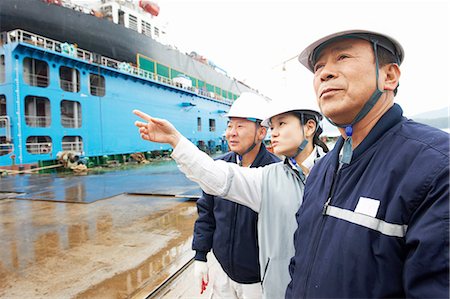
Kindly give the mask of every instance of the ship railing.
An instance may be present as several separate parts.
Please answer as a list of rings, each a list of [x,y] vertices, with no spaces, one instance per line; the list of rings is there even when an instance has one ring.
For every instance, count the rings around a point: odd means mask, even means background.
[[[25,115],[26,124],[29,126],[34,127],[49,127],[51,122],[51,118],[47,116],[41,116]]]
[[[137,68],[133,68],[133,74],[138,75],[138,76],[146,78],[146,79],[155,80],[155,75],[153,73],[143,69]]]
[[[52,143],[44,142],[46,143],[26,143],[26,148],[29,153],[36,154],[47,154],[52,152]]]
[[[90,52],[76,47],[73,57],[74,56],[90,63],[98,63],[104,66],[116,69],[125,72],[136,75],[140,77],[157,81],[174,86],[178,86],[169,78],[162,76],[153,73],[136,67],[130,64],[124,63],[128,65],[125,70],[123,68],[124,62],[122,62]],[[36,46],[68,55],[62,50],[62,46],[67,45],[67,43],[63,43],[37,35],[20,29],[16,29],[7,33],[6,41],[7,43],[18,42],[23,42],[32,44]],[[194,87],[182,87],[182,88],[201,95],[210,98],[232,105],[232,101],[224,98],[216,94],[213,96],[206,92],[204,93],[200,90]],[[44,79],[36,84],[44,84],[36,86],[47,86],[47,82],[48,78]]]
[[[10,154],[8,153],[14,152],[14,145],[11,143],[0,143],[0,156],[3,155]]]
[[[19,42],[25,42],[36,46],[43,47],[48,49],[55,50],[56,48],[56,44],[57,42],[34,34],[32,33],[18,29],[7,33],[7,41],[8,43]]]
[[[75,83],[71,81],[67,80],[60,79],[60,85],[63,90],[71,92],[78,92],[80,87],[80,83],[79,82],[75,82]]]
[[[110,58],[104,57],[102,55],[101,60],[101,65],[116,69],[118,69],[120,62],[116,60]]]
[[[11,131],[10,120],[9,116],[5,115],[0,117],[0,128],[5,128],[5,134],[2,136],[5,136],[7,142],[11,141]]]
[[[173,81],[170,79],[166,77],[158,75],[157,78],[158,81],[166,84],[173,85],[174,85]]]
[[[105,94],[105,89],[104,87],[96,86],[91,85],[90,87],[90,91],[92,95],[97,96],[104,96]]]
[[[43,87],[47,87],[48,86],[49,78],[48,76],[29,73],[24,77],[25,82],[33,86]]]
[[[20,42],[24,43],[28,43],[38,47],[50,50],[61,53],[63,52],[61,45],[64,43],[37,35],[20,29],[16,29],[7,33],[7,43]],[[93,54],[90,52],[82,49],[76,48],[75,55],[76,57],[87,61],[92,62],[93,58]]]
[[[210,93],[207,91],[199,89],[198,91],[198,95],[199,94],[203,96],[210,97]]]
[[[64,151],[68,151],[83,152],[83,142],[79,141],[80,142],[62,142],[62,148]]]
[[[191,86],[186,86],[188,87],[183,88],[192,92],[197,92],[197,89],[196,88]]]
[[[81,127],[81,117],[76,118],[74,117],[61,116],[61,123],[63,127],[68,128],[76,128]]]
[[[93,53],[90,52],[82,49],[77,48],[76,50],[76,54],[77,58],[79,58],[83,60],[88,61],[92,63],[93,61]]]

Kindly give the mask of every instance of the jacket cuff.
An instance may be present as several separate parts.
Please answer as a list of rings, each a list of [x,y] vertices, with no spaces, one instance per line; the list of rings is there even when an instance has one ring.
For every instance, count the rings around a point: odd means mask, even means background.
[[[208,252],[196,251],[194,258],[195,260],[207,262],[207,258],[206,257]]]

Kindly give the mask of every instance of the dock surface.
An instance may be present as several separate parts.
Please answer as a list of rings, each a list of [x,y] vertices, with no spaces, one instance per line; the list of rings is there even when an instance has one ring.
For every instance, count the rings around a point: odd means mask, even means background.
[[[155,167],[148,166],[83,176],[53,175],[30,175],[12,176],[0,179],[0,289],[0,298],[144,298],[191,259],[193,255],[191,248],[193,225],[197,217],[195,201],[182,194],[196,194],[199,187],[186,179],[178,170],[172,160]],[[192,289],[179,286],[163,297],[166,298],[178,297],[177,292],[184,292],[187,297]],[[189,266],[183,276],[190,271]]]

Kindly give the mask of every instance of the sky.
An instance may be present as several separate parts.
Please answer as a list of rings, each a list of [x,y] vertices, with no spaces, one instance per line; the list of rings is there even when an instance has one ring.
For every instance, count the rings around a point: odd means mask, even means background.
[[[168,33],[175,46],[186,52],[195,51],[211,60],[217,65],[226,70],[230,76],[245,82],[265,95],[275,100],[300,101],[310,106],[315,105],[315,95],[312,84],[313,75],[299,63],[296,57],[304,47],[319,38],[334,32],[349,29],[366,29],[384,33],[393,37],[401,43],[405,51],[405,59],[401,67],[402,72],[398,94],[394,100],[402,106],[405,115],[412,116],[420,113],[449,106],[448,87],[450,83],[449,68],[450,6],[448,1],[406,1],[402,0],[380,1],[300,1],[213,0],[182,1],[178,0],[159,0],[160,12],[159,17],[168,21]]]
[[[154,0],[160,7],[159,19],[168,24],[167,29],[171,43],[183,52],[196,51],[227,71],[228,75],[244,82],[275,101],[299,101],[309,107],[317,107],[312,83],[313,75],[299,63],[296,57],[307,45],[321,37],[334,32],[350,29],[366,29],[384,33],[393,37],[401,43],[405,51],[405,58],[401,68],[400,88],[395,101],[401,105],[406,116],[413,116],[420,113],[449,106],[450,34],[450,0],[424,0],[418,1],[410,0],[368,1],[272,0]],[[78,0],[78,2],[89,2],[95,0]]]

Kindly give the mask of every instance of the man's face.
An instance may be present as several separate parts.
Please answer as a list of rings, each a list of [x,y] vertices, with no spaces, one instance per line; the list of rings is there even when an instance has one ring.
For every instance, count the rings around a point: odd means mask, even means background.
[[[359,39],[345,39],[333,42],[325,46],[319,54],[314,67],[314,87],[316,94],[318,103],[322,113],[336,123],[341,124],[348,124],[353,120],[376,89],[376,69],[372,45],[367,41]]]
[[[233,117],[229,120],[225,134],[226,139],[228,143],[230,150],[238,154],[243,154],[254,142],[258,143],[258,125],[251,121],[243,118],[235,118]]]

